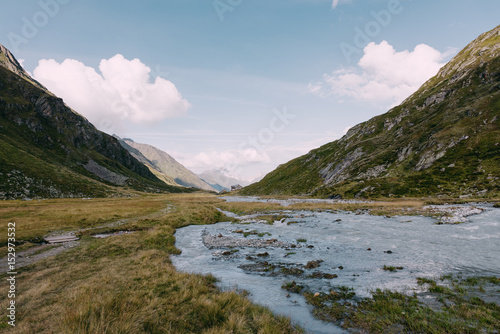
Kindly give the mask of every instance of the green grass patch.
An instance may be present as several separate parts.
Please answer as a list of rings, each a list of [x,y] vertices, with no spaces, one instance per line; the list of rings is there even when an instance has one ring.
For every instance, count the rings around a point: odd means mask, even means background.
[[[304,291],[303,287],[297,288],[297,283],[291,282],[284,284],[283,289],[297,293],[302,293],[306,299],[314,308],[313,315],[322,320],[332,322],[346,329],[362,330],[371,333],[403,332],[424,333],[495,333],[500,327],[500,306],[496,303],[486,303],[480,296],[486,296],[487,289],[495,289],[500,283],[499,277],[474,277],[463,279],[452,277],[443,279],[444,285],[436,283],[433,279],[421,278],[417,280],[418,284],[427,287],[423,294],[430,295],[441,305],[438,310],[434,304],[432,308],[425,303],[427,298],[419,299],[420,294],[408,295],[386,290],[373,290],[371,298],[360,298],[356,296],[353,290],[347,287],[335,287],[329,293]]]
[[[399,270],[403,270],[405,268],[398,266],[390,266],[384,265],[384,267],[382,269],[385,271],[395,272]]]

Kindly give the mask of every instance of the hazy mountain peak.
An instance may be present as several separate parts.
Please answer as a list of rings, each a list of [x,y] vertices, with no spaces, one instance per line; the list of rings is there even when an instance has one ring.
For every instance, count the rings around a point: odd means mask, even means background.
[[[129,138],[123,138],[120,142],[134,157],[146,165],[154,174],[165,182],[172,185],[178,185],[186,187],[191,187],[210,191],[214,191],[216,190],[178,162],[171,156],[167,153],[151,145],[138,143]]]
[[[230,171],[224,168],[220,168],[218,169],[208,170],[196,175],[200,178],[206,182],[219,191],[224,190],[230,190],[232,186],[238,185],[245,186],[251,183],[238,177],[231,175]]]

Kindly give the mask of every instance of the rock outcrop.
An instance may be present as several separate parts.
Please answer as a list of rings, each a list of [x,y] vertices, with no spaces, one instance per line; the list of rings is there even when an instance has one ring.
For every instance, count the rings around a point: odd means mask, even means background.
[[[32,79],[8,50],[0,45],[0,199],[61,197],[104,196],[116,194],[123,190],[111,186],[125,186],[133,189],[156,192],[167,191],[186,191],[180,188],[169,186],[158,179],[148,168],[138,161],[125,149],[121,146],[117,139],[98,130],[86,119],[67,106],[63,100],[52,94],[44,87]]]
[[[280,167],[266,176],[262,181],[244,189],[243,194],[300,194],[326,197],[393,196],[459,196],[465,194],[476,196],[494,196],[499,193],[500,178],[500,26],[480,36],[457,55],[432,78],[401,104],[385,114],[373,118],[350,129],[344,137],[321,147]]]

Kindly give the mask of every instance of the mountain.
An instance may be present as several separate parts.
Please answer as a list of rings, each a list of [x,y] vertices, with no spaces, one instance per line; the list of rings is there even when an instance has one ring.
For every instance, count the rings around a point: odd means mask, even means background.
[[[0,66],[9,70],[18,76],[29,82],[34,85],[34,86],[43,90],[48,94],[52,94],[45,87],[35,80],[27,73],[14,56],[7,48],[0,44]]]
[[[198,175],[199,178],[203,180],[214,188],[219,192],[223,190],[229,191],[231,188],[231,186],[238,185],[245,186],[249,184],[249,182],[230,176],[228,171],[223,169],[216,169],[214,170],[206,171]]]
[[[494,29],[483,34],[465,48],[417,91],[400,105],[383,114],[350,129],[346,135],[337,141],[327,144],[281,166],[269,174],[260,182],[243,189],[242,194],[295,194],[328,197],[427,196],[499,196],[500,160],[500,25]]]
[[[157,177],[168,185],[179,186],[174,179],[164,174],[157,170],[153,163],[148,159],[138,150],[129,145],[117,135],[113,135],[113,137],[117,138],[121,145],[135,158],[146,166]]]
[[[0,199],[106,196],[119,194],[128,189],[153,192],[179,192],[188,190],[182,188],[169,186],[162,182],[145,166],[134,158],[115,138],[97,130],[89,121],[71,109],[59,98],[29,76],[12,54],[4,47],[0,45]]]
[[[209,191],[215,191],[215,189],[202,180],[164,151],[150,145],[137,143],[130,139],[123,139],[119,141],[133,156],[144,164],[159,178],[168,184],[174,185],[178,185],[186,187],[192,187]]]

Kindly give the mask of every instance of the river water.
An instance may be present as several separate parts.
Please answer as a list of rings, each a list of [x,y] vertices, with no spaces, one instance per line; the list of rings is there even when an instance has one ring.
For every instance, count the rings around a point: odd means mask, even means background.
[[[269,307],[273,312],[287,316],[311,333],[343,333],[342,329],[334,325],[317,320],[311,314],[311,308],[302,296],[295,294],[290,295],[280,287],[286,282],[295,281],[314,292],[319,291],[328,292],[333,286],[347,286],[353,288],[358,296],[370,296],[370,291],[380,288],[406,292],[417,291],[416,277],[434,278],[447,274],[477,275],[482,276],[500,275],[500,210],[486,205],[475,205],[485,210],[480,214],[468,217],[468,222],[457,225],[436,225],[436,219],[419,216],[396,216],[391,218],[346,212],[283,211],[289,218],[271,225],[263,223],[221,223],[205,226],[190,226],[178,229],[175,235],[177,247],[182,251],[181,255],[172,257],[173,263],[179,271],[205,274],[210,273],[219,279],[219,286],[223,289],[243,289],[250,293],[249,298],[256,303]],[[274,239],[284,243],[283,247],[254,248],[250,247],[225,248],[217,247],[210,249],[202,242],[205,235],[257,240]],[[278,268],[302,269],[303,275],[289,275]],[[278,267],[275,271],[258,270],[264,262]],[[336,275],[336,278],[307,278],[314,273]],[[309,261],[319,261],[319,267],[310,269],[304,268]],[[403,267],[393,272],[382,270],[384,266]],[[240,231],[262,234],[244,237]]]

